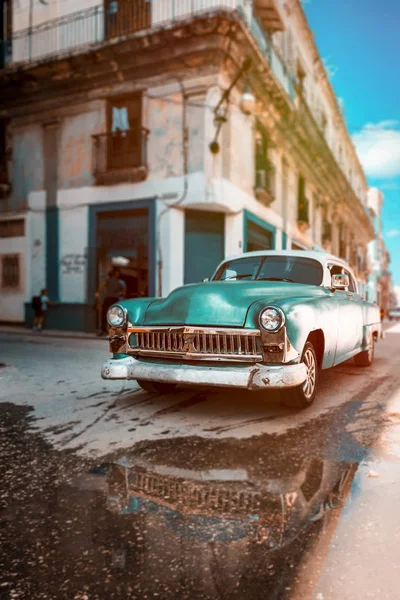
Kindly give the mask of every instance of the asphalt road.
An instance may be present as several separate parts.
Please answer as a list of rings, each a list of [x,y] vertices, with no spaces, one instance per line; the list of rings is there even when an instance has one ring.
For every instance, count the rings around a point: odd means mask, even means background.
[[[242,598],[341,600],[364,598],[398,598],[400,516],[397,509],[400,484],[400,324],[387,326],[385,338],[378,344],[374,366],[362,370],[350,362],[321,374],[319,395],[313,407],[300,413],[281,407],[277,394],[244,393],[233,390],[217,393],[205,389],[185,390],[166,396],[145,394],[130,382],[103,382],[98,373],[107,353],[106,341],[45,338],[39,335],[0,334],[0,598],[48,599],[143,598],[181,599]]]

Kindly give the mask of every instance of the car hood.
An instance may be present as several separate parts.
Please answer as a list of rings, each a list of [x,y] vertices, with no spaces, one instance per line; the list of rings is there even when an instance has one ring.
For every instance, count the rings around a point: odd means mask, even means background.
[[[157,325],[162,326],[173,325],[237,327],[243,327],[246,321],[246,317],[249,307],[258,300],[263,300],[267,304],[275,304],[291,297],[296,297],[312,296],[323,293],[321,288],[314,286],[281,282],[241,281],[217,281],[188,285],[175,289],[168,297],[153,301],[148,307],[145,314],[144,325]]]

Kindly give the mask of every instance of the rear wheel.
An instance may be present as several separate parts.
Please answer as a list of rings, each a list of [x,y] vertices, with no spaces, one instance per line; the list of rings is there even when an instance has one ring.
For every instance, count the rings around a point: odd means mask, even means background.
[[[368,350],[361,352],[354,357],[355,362],[357,366],[362,367],[368,367],[372,365],[374,358],[374,348],[375,350],[374,336],[371,334],[368,345]]]
[[[145,391],[151,393],[156,393],[165,394],[172,393],[176,387],[176,384],[164,383],[153,381],[141,380],[137,380],[138,385]]]
[[[304,349],[301,362],[305,364],[307,369],[307,377],[304,383],[299,386],[285,390],[282,402],[285,406],[292,408],[304,409],[311,405],[315,398],[318,384],[318,365],[317,356],[313,345],[311,342],[307,342]]]

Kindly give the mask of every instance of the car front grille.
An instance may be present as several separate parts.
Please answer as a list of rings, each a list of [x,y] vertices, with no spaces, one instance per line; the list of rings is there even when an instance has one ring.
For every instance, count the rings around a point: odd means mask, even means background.
[[[179,505],[188,509],[211,509],[230,513],[255,511],[260,508],[262,497],[261,492],[245,489],[242,483],[242,489],[238,489],[238,484],[187,481],[173,477],[160,475],[148,472],[131,471],[128,477],[130,493],[135,492],[142,494],[150,498],[162,500],[173,506]]]
[[[132,330],[129,339],[129,344],[134,352],[146,354],[161,354],[173,357],[187,357],[191,359],[212,357],[262,360],[261,338],[259,331],[247,330],[217,330],[209,328],[196,329],[192,328],[152,328],[139,331]]]

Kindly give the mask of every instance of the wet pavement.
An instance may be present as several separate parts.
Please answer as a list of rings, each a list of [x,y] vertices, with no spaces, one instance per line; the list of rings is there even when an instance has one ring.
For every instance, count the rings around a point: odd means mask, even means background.
[[[97,375],[77,365],[90,348],[89,366],[97,363],[105,347],[80,341],[76,347],[39,342],[33,356],[28,344],[18,352],[11,343],[6,356],[0,355],[0,385],[5,382],[0,398],[0,598],[91,600],[112,598],[211,599],[249,598],[333,600],[371,598],[398,598],[400,517],[397,511],[400,481],[400,325],[390,329],[377,351],[376,364],[362,373],[350,363],[324,374],[317,404],[309,411],[295,413],[244,394],[181,391],[170,397],[152,397],[137,391],[92,383],[90,394],[87,381]],[[40,358],[53,354],[54,360],[41,379],[36,370]]]

